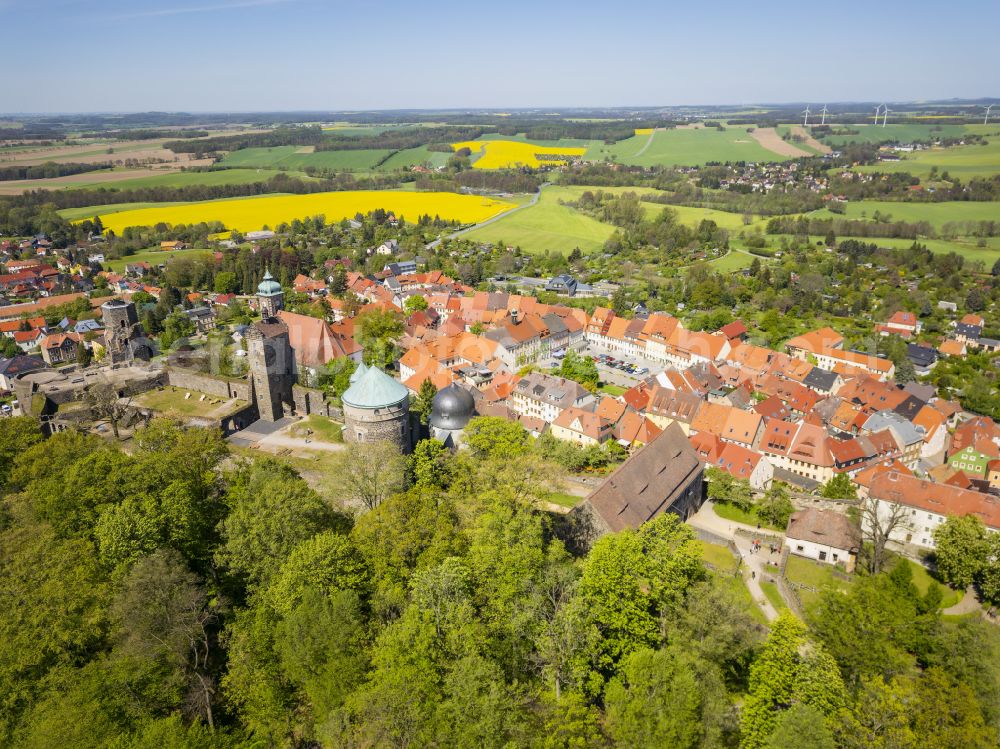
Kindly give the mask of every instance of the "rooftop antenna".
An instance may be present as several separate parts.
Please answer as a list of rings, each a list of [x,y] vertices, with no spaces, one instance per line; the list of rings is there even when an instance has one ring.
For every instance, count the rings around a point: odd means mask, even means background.
[[[984,125],[988,124],[988,119],[993,105],[991,104],[986,107],[984,119]]]
[[[804,126],[807,127],[808,125],[808,118],[810,114],[810,110],[808,104],[805,109],[802,113],[804,114]]]
[[[883,111],[883,120],[882,127],[884,128],[886,125],[887,121],[887,117],[890,110],[886,105]]]

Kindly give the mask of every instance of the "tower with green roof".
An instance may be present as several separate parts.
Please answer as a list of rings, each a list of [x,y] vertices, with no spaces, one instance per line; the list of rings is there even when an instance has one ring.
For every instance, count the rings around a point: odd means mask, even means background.
[[[277,316],[278,311],[283,309],[283,292],[280,283],[273,278],[268,269],[257,289],[258,306],[262,319],[266,320]]]
[[[341,397],[346,427],[344,433],[347,440],[359,443],[391,442],[406,454],[412,449],[409,407],[409,392],[406,387],[377,367],[371,366],[356,371],[350,386]]]

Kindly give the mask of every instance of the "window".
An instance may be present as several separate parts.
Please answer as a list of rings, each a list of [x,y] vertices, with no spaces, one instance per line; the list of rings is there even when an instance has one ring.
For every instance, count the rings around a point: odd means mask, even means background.
[[[823,551],[819,551],[819,560],[822,561],[826,561],[827,557],[827,552]]]
[[[835,552],[832,556],[833,561],[836,562],[838,561],[839,557],[840,556],[836,553]]]
[[[804,547],[801,545],[797,545],[796,549],[798,552],[802,552],[804,551]]]

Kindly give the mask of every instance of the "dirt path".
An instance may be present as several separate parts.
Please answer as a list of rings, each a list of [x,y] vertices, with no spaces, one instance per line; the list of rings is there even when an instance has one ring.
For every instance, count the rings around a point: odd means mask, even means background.
[[[742,562],[741,569],[743,578],[753,599],[769,621],[776,619],[778,612],[764,593],[759,582],[774,576],[765,569],[768,563],[775,563],[775,558],[769,555],[762,549],[756,553],[752,552],[752,538],[734,533],[739,528],[752,534],[763,533],[770,535],[784,535],[771,531],[759,531],[752,526],[724,519],[716,514],[710,501],[706,501],[695,515],[689,518],[687,522],[691,525],[709,532],[716,536],[726,538],[734,542],[741,556]]]
[[[801,149],[794,145],[783,140],[778,134],[775,128],[763,128],[757,127],[750,134],[762,147],[775,153],[782,156],[795,157],[810,156],[810,153]]]
[[[346,445],[342,443],[331,443],[318,440],[293,437],[279,432],[266,436],[257,443],[258,448],[273,452],[279,449],[290,449],[294,451],[301,451],[338,452],[346,449]]]
[[[791,134],[802,137],[804,143],[815,150],[823,154],[828,154],[832,152],[831,148],[817,140],[802,126],[795,125],[791,127]]]
[[[643,155],[652,143],[657,131],[658,130],[654,128],[650,133],[647,141],[644,145],[633,157],[634,158]]]
[[[465,234],[486,226],[509,216],[516,212],[535,205],[538,201],[544,188],[552,184],[547,182],[540,185],[538,191],[534,193],[528,202],[472,226],[449,234],[444,237],[440,237],[426,245],[425,249],[433,249],[439,245],[445,239],[451,239]]]
[[[964,615],[981,612],[982,608],[974,588],[970,586],[966,591],[962,599],[954,605],[948,608],[943,610],[943,614],[955,616],[956,615]]]

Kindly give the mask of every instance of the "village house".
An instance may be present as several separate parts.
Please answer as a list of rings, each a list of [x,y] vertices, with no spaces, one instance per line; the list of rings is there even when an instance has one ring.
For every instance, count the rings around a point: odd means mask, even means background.
[[[74,332],[47,335],[41,342],[40,347],[43,360],[48,364],[52,366],[76,360],[79,347],[82,345],[82,336]]]
[[[1000,532],[1000,499],[994,496],[942,483],[934,483],[894,471],[886,471],[873,478],[868,489],[867,501],[873,504],[873,509],[884,528],[894,514],[898,520],[890,535],[890,541],[900,545],[909,545],[931,550],[935,548],[933,531],[950,516],[977,515],[991,532]],[[865,513],[863,520],[866,530],[870,532],[872,522]]]
[[[860,543],[860,534],[848,517],[839,512],[814,508],[809,508],[793,513],[790,517],[785,534],[787,545],[791,553],[810,559],[833,565],[843,565],[847,572],[853,572]]]
[[[602,444],[613,437],[613,426],[610,421],[593,412],[589,412],[575,407],[568,407],[561,412],[551,424],[550,433],[556,438],[574,443],[583,447]]]
[[[746,480],[754,491],[766,491],[771,485],[774,475],[774,468],[770,461],[761,453],[733,443],[728,443],[709,433],[690,434],[689,440],[699,457],[705,464],[719,469],[738,479]]]
[[[539,418],[551,425],[566,408],[573,408],[593,411],[597,404],[594,395],[574,381],[537,372],[531,372],[520,379],[511,394],[509,401],[510,408],[520,414]]]

